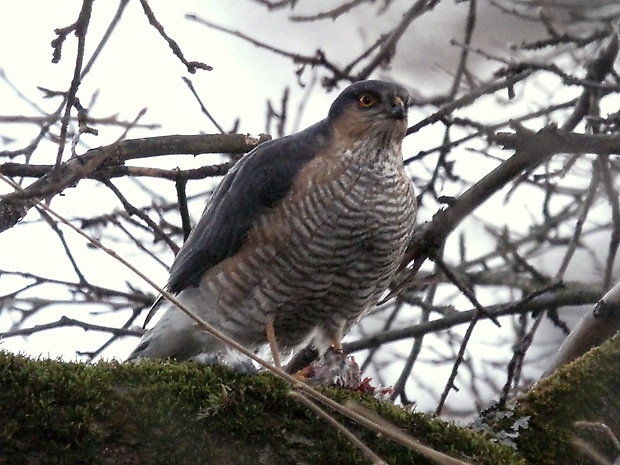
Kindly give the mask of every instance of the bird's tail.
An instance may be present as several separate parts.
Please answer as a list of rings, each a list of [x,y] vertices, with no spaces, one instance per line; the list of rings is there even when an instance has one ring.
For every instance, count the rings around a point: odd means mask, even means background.
[[[164,311],[162,318],[150,329],[146,332],[138,345],[126,360],[133,360],[143,358],[170,358],[180,360],[189,359],[201,353],[214,354],[223,349],[223,344],[212,336],[198,328],[195,321],[173,304],[164,298],[159,297],[147,315],[147,322],[156,312]]]

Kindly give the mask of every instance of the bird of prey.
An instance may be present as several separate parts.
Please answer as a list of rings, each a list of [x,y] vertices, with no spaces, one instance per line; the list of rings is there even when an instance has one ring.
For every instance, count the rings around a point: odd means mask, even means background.
[[[375,80],[356,82],[344,89],[331,106],[325,119],[295,134],[261,144],[242,158],[224,177],[171,267],[167,289],[185,305],[211,325],[249,349],[255,350],[268,344],[289,352],[311,342],[321,353],[331,347],[341,351],[341,339],[357,320],[375,306],[396,272],[413,232],[417,206],[413,187],[404,170],[401,147],[407,128],[408,93],[401,85]],[[153,328],[147,331],[129,358],[163,358],[186,359],[202,354],[215,354],[224,351],[223,343],[196,327],[194,321],[174,305],[160,296],[153,308],[166,311]]]

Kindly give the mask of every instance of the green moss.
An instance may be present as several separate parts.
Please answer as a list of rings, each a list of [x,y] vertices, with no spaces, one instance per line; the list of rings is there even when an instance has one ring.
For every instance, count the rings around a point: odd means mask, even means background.
[[[277,463],[340,464],[366,464],[367,460],[339,434],[297,401],[288,396],[288,385],[268,374],[246,375],[232,372],[224,367],[207,367],[192,363],[149,361],[133,364],[109,362],[88,365],[46,360],[36,361],[0,352],[0,463],[53,463],[82,464],[132,463],[235,464]],[[424,443],[453,455],[483,464],[512,464],[521,462],[510,449],[493,444],[483,436],[424,415],[412,413],[362,394],[345,390],[329,389],[324,392],[337,401],[352,399],[365,405]],[[409,464],[430,463],[417,454],[345,419],[339,418],[388,463]]]
[[[530,416],[529,427],[520,434],[518,440],[519,451],[532,463],[539,465],[551,465],[568,463],[576,465],[595,463],[579,450],[571,446],[571,439],[578,436],[613,459],[618,454],[608,438],[598,433],[586,433],[574,427],[574,423],[578,421],[603,422],[618,434],[620,430],[620,384],[618,380],[618,366],[620,366],[620,334],[610,341],[560,370],[551,377],[541,382],[518,402],[515,414],[520,417]]]

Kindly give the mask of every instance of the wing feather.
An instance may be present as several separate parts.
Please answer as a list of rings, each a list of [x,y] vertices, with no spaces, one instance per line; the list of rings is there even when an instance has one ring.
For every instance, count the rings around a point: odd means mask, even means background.
[[[321,152],[328,140],[329,124],[324,120],[296,134],[267,142],[257,147],[242,158],[226,175],[214,193],[197,224],[178,254],[171,268],[168,289],[175,294],[188,287],[197,285],[205,272],[226,258],[234,255],[242,246],[247,233],[256,223],[259,218],[284,199],[290,189],[297,174],[303,166]]]

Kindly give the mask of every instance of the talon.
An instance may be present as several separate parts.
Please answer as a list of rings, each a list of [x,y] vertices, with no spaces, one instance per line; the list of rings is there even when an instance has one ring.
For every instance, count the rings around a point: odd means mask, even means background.
[[[332,346],[332,350],[337,353],[342,354],[344,353],[344,351],[341,343],[337,343],[339,344],[335,344]]]
[[[342,329],[338,329],[333,331],[330,338],[332,343],[332,348],[335,352],[339,353],[343,353],[342,343],[343,333]]]

